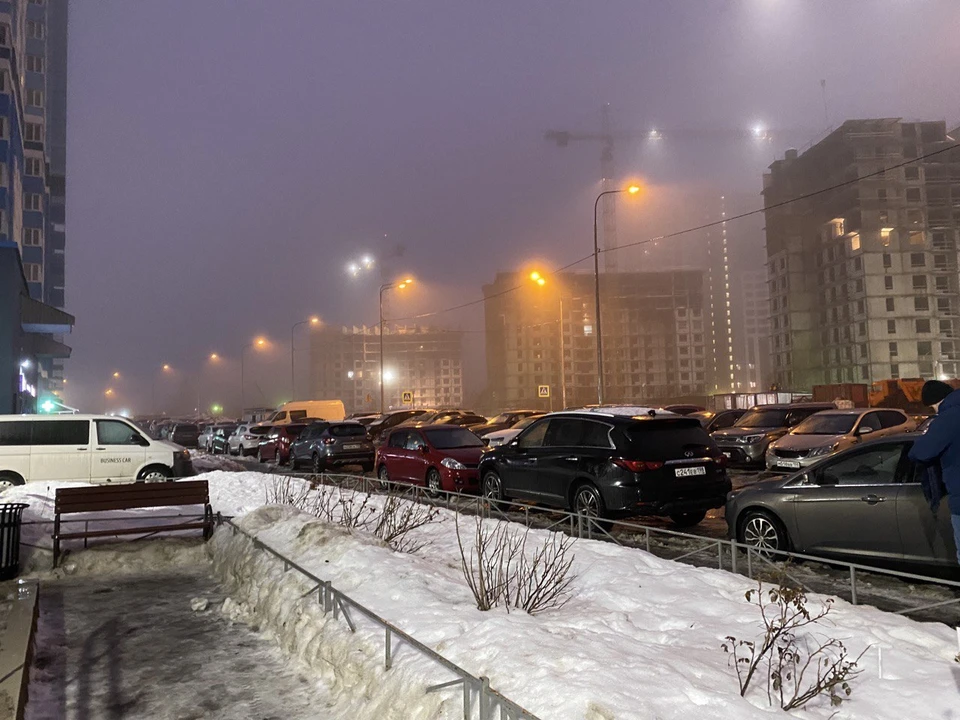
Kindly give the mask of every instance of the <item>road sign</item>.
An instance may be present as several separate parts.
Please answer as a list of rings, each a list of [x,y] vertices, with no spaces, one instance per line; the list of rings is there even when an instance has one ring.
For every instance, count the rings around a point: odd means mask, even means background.
[[[550,385],[538,385],[538,398],[550,398]]]
[[[407,404],[405,405],[413,404],[413,399],[414,395],[412,391],[403,391],[401,394],[401,400],[402,404]]]

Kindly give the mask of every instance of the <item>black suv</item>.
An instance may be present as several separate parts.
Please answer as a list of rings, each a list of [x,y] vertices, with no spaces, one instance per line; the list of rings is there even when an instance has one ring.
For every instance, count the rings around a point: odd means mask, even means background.
[[[722,507],[732,486],[724,468],[727,461],[696,418],[672,416],[621,416],[599,412],[565,412],[547,415],[524,430],[514,441],[485,453],[479,466],[482,493],[493,500],[512,498],[535,501],[593,517],[606,518],[650,515],[669,516],[677,526],[688,527],[701,522],[708,509]]]
[[[332,466],[359,465],[365,473],[373,469],[375,450],[373,442],[368,438],[366,426],[354,421],[335,422],[317,421],[306,427],[296,440],[290,445],[290,464],[295,470],[302,462],[309,462],[314,473],[319,473]]]
[[[177,423],[172,428],[169,435],[169,441],[186,448],[198,448],[198,442],[200,434],[200,429],[198,425],[193,423]]]

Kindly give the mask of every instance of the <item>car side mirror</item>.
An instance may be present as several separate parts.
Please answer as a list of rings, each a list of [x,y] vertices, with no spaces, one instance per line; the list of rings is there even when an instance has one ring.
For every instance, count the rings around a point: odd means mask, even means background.
[[[420,444],[418,447],[419,452],[423,454],[428,454],[429,450],[426,444]]]
[[[860,427],[858,430],[858,435],[865,435],[873,432],[873,429],[870,427]]]

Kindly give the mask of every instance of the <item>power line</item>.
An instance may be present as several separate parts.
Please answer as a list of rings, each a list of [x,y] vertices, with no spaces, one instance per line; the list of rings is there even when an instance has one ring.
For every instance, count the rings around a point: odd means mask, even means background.
[[[807,193],[761,208],[718,220],[666,234],[620,245],[614,248],[600,248],[600,253],[611,252],[625,249],[701,231],[746,218],[844,188],[870,178],[884,175],[886,172],[908,166],[938,155],[960,148],[960,142],[954,144],[876,171],[817,190]],[[391,322],[422,319],[432,317],[477,305],[523,288],[524,283],[499,291],[489,296],[435,311],[397,318],[389,318]],[[571,268],[594,257],[591,253],[552,271],[558,273]]]

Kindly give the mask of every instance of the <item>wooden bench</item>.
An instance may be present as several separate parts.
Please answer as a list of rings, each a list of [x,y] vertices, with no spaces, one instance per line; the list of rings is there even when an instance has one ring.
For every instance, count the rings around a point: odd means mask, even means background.
[[[55,518],[53,536],[53,567],[57,566],[60,553],[60,543],[64,540],[143,533],[150,534],[173,530],[202,529],[205,541],[212,535],[214,519],[209,499],[208,481],[204,480],[134,484],[57,489],[55,496]],[[185,521],[158,525],[152,523],[157,519],[130,517],[132,525],[128,523],[116,528],[91,530],[86,528],[81,531],[61,532],[61,515],[187,505],[203,505],[203,515],[185,516]],[[121,518],[90,518],[89,521],[121,521]]]

